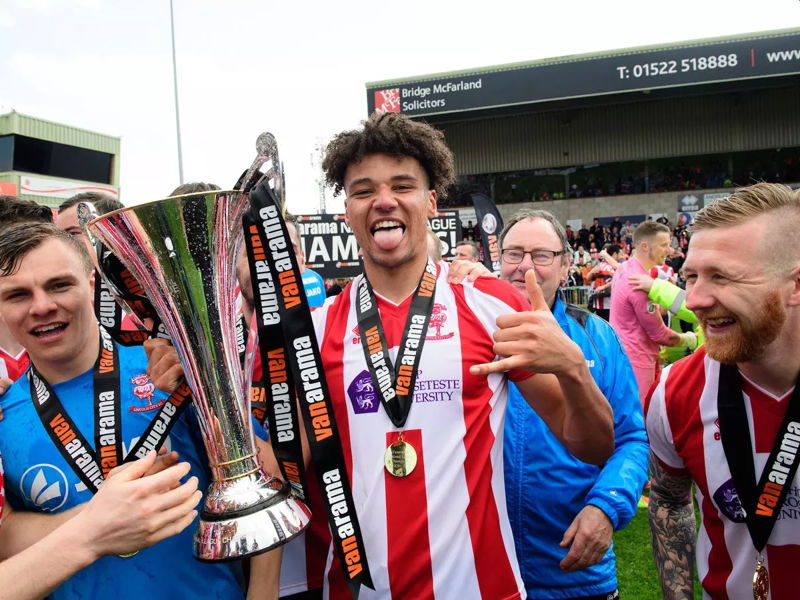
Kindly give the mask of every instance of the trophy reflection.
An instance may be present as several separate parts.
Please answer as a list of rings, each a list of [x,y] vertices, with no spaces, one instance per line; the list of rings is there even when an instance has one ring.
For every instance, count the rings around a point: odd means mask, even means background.
[[[234,559],[263,552],[282,544],[299,534],[307,524],[311,513],[305,505],[290,494],[288,485],[263,471],[258,460],[250,416],[250,381],[243,373],[238,357],[235,329],[235,259],[242,239],[241,218],[247,206],[247,196],[237,191],[211,191],[177,196],[109,213],[87,225],[94,236],[98,237],[124,264],[143,287],[175,345],[189,385],[212,472],[212,483],[207,491],[193,548],[196,558],[209,561]]]

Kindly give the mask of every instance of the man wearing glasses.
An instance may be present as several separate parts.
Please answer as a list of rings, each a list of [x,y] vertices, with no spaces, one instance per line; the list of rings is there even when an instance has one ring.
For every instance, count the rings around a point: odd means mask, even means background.
[[[538,210],[523,210],[509,220],[500,236],[501,276],[526,295],[525,273],[533,268],[545,300],[565,335],[550,347],[555,359],[573,353],[576,344],[581,350],[594,380],[611,405],[614,415],[615,451],[602,468],[579,461],[559,442],[537,414],[529,408],[515,386],[509,383],[509,402],[506,415],[504,453],[507,505],[522,575],[529,597],[537,599],[612,599],[618,597],[615,560],[611,543],[613,531],[623,528],[636,512],[638,499],[647,474],[647,443],[634,374],[619,339],[607,322],[585,311],[565,303],[557,289],[568,272],[571,255],[565,231],[552,214]]]

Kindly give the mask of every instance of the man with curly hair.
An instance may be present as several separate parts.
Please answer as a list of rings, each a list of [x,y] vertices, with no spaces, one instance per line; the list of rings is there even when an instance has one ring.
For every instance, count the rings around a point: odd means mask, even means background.
[[[448,264],[429,261],[426,249],[428,219],[436,214],[437,201],[454,181],[453,158],[440,131],[395,113],[375,114],[358,130],[341,133],[329,144],[323,165],[328,183],[346,194],[346,218],[363,253],[364,271],[335,300],[312,312],[344,452],[375,591],[362,589],[362,598],[522,598],[524,593],[505,506],[502,459],[502,427],[508,379],[515,381],[524,397],[571,452],[586,462],[602,464],[613,450],[612,414],[578,351],[574,361],[553,361],[547,343],[561,333],[533,276],[526,281],[534,309],[512,285],[489,276],[459,284],[450,281]],[[349,597],[335,559],[325,581],[331,598]]]

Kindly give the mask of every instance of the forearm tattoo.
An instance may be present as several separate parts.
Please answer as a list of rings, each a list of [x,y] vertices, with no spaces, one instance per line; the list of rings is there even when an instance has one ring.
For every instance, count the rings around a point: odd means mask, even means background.
[[[649,518],[654,558],[659,574],[665,600],[691,600],[693,596],[693,575],[696,532],[695,518],[691,496],[691,479],[687,476],[675,476],[665,471],[651,451],[649,460],[651,479]]]

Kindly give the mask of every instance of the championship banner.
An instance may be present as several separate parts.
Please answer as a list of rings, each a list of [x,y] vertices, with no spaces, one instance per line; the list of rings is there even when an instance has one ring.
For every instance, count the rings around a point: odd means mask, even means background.
[[[358,246],[350,228],[345,222],[344,214],[297,215],[297,225],[301,235],[306,265],[318,273],[324,278],[355,277],[362,271],[358,254]],[[460,240],[462,235],[462,226],[456,210],[438,212],[436,217],[430,219],[430,227],[442,241],[442,254],[445,259],[451,259],[454,255],[456,242]]]
[[[503,228],[503,220],[493,201],[484,194],[472,194],[471,198],[476,212],[477,223],[481,233],[481,243],[483,251],[483,264],[495,274],[499,276],[500,268],[500,250],[498,241],[499,235]]]

